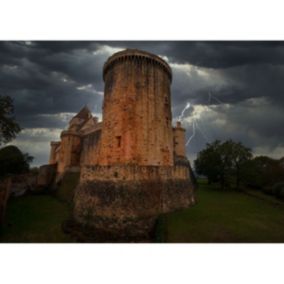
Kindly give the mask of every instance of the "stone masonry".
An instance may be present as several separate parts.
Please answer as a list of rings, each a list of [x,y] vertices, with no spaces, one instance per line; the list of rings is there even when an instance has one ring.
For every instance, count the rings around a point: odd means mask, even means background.
[[[157,56],[144,51],[128,49],[111,56],[104,65],[103,72],[103,77],[105,84],[102,122],[92,115],[88,108],[84,107],[78,114],[71,119],[67,130],[62,131],[60,141],[51,142],[51,148],[49,164],[56,167],[57,179],[70,169],[80,171],[80,183],[75,192],[73,219],[75,223],[91,231],[103,231],[107,234],[117,234],[121,236],[145,234],[152,230],[156,217],[160,214],[186,207],[193,203],[193,184],[190,164],[186,157],[185,140],[185,130],[178,121],[176,127],[172,127],[171,100],[170,86],[172,79],[171,68],[164,60]]]

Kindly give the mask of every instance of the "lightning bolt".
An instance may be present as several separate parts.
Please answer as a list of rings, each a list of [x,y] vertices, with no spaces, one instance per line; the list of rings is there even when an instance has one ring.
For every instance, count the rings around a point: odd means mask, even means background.
[[[195,121],[193,118],[192,123],[192,128],[193,132],[192,135],[191,135],[186,143],[186,146],[188,146],[191,141],[195,136],[196,132],[196,128]]]
[[[205,132],[202,126],[201,128],[201,124],[200,122],[193,114],[192,119],[192,134],[189,138],[186,143],[186,146],[188,146],[192,140],[196,135],[198,129],[199,132],[202,136],[208,143],[209,140],[207,135],[206,134],[206,130]],[[208,94],[208,105],[210,105],[212,101],[212,99],[216,101],[219,104],[224,104],[224,103],[210,92]],[[179,122],[180,121],[183,119],[185,111],[192,106],[191,105],[189,102],[188,102],[185,107],[182,111],[180,116],[178,118]]]
[[[203,137],[206,141],[207,142],[209,142],[208,136],[206,135],[204,130],[202,130],[200,121],[199,123],[197,123],[197,119],[195,119],[195,124],[199,131],[202,135]]]
[[[178,118],[179,121],[183,121],[182,120],[184,116],[185,111],[191,107],[191,105],[188,101],[185,107],[182,111],[180,116]]]

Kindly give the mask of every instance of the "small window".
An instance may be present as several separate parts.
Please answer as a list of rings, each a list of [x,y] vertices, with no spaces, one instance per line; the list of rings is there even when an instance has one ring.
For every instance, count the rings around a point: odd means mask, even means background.
[[[166,125],[169,125],[169,119],[170,118],[166,117]]]
[[[165,106],[168,106],[169,104],[169,102],[168,97],[165,97]]]
[[[117,147],[120,147],[121,145],[121,136],[116,136],[117,143]]]

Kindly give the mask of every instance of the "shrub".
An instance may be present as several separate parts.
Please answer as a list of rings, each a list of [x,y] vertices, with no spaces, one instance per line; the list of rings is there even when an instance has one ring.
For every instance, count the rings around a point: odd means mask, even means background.
[[[0,176],[4,176],[14,174],[19,174],[24,173],[29,171],[29,164],[32,160],[32,158],[28,154],[24,154],[15,146],[10,145],[0,149]]]
[[[277,183],[275,184],[271,187],[272,191],[272,194],[276,197],[282,199],[284,199],[284,184],[282,181],[281,183]]]

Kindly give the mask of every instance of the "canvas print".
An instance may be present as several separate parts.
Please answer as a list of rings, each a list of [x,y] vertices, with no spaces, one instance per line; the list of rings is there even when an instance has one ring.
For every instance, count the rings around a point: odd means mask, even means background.
[[[284,242],[284,133],[281,129],[284,121],[283,81],[284,43],[268,41],[17,41],[1,41],[0,46],[0,242],[5,243],[212,243],[267,243]]]

